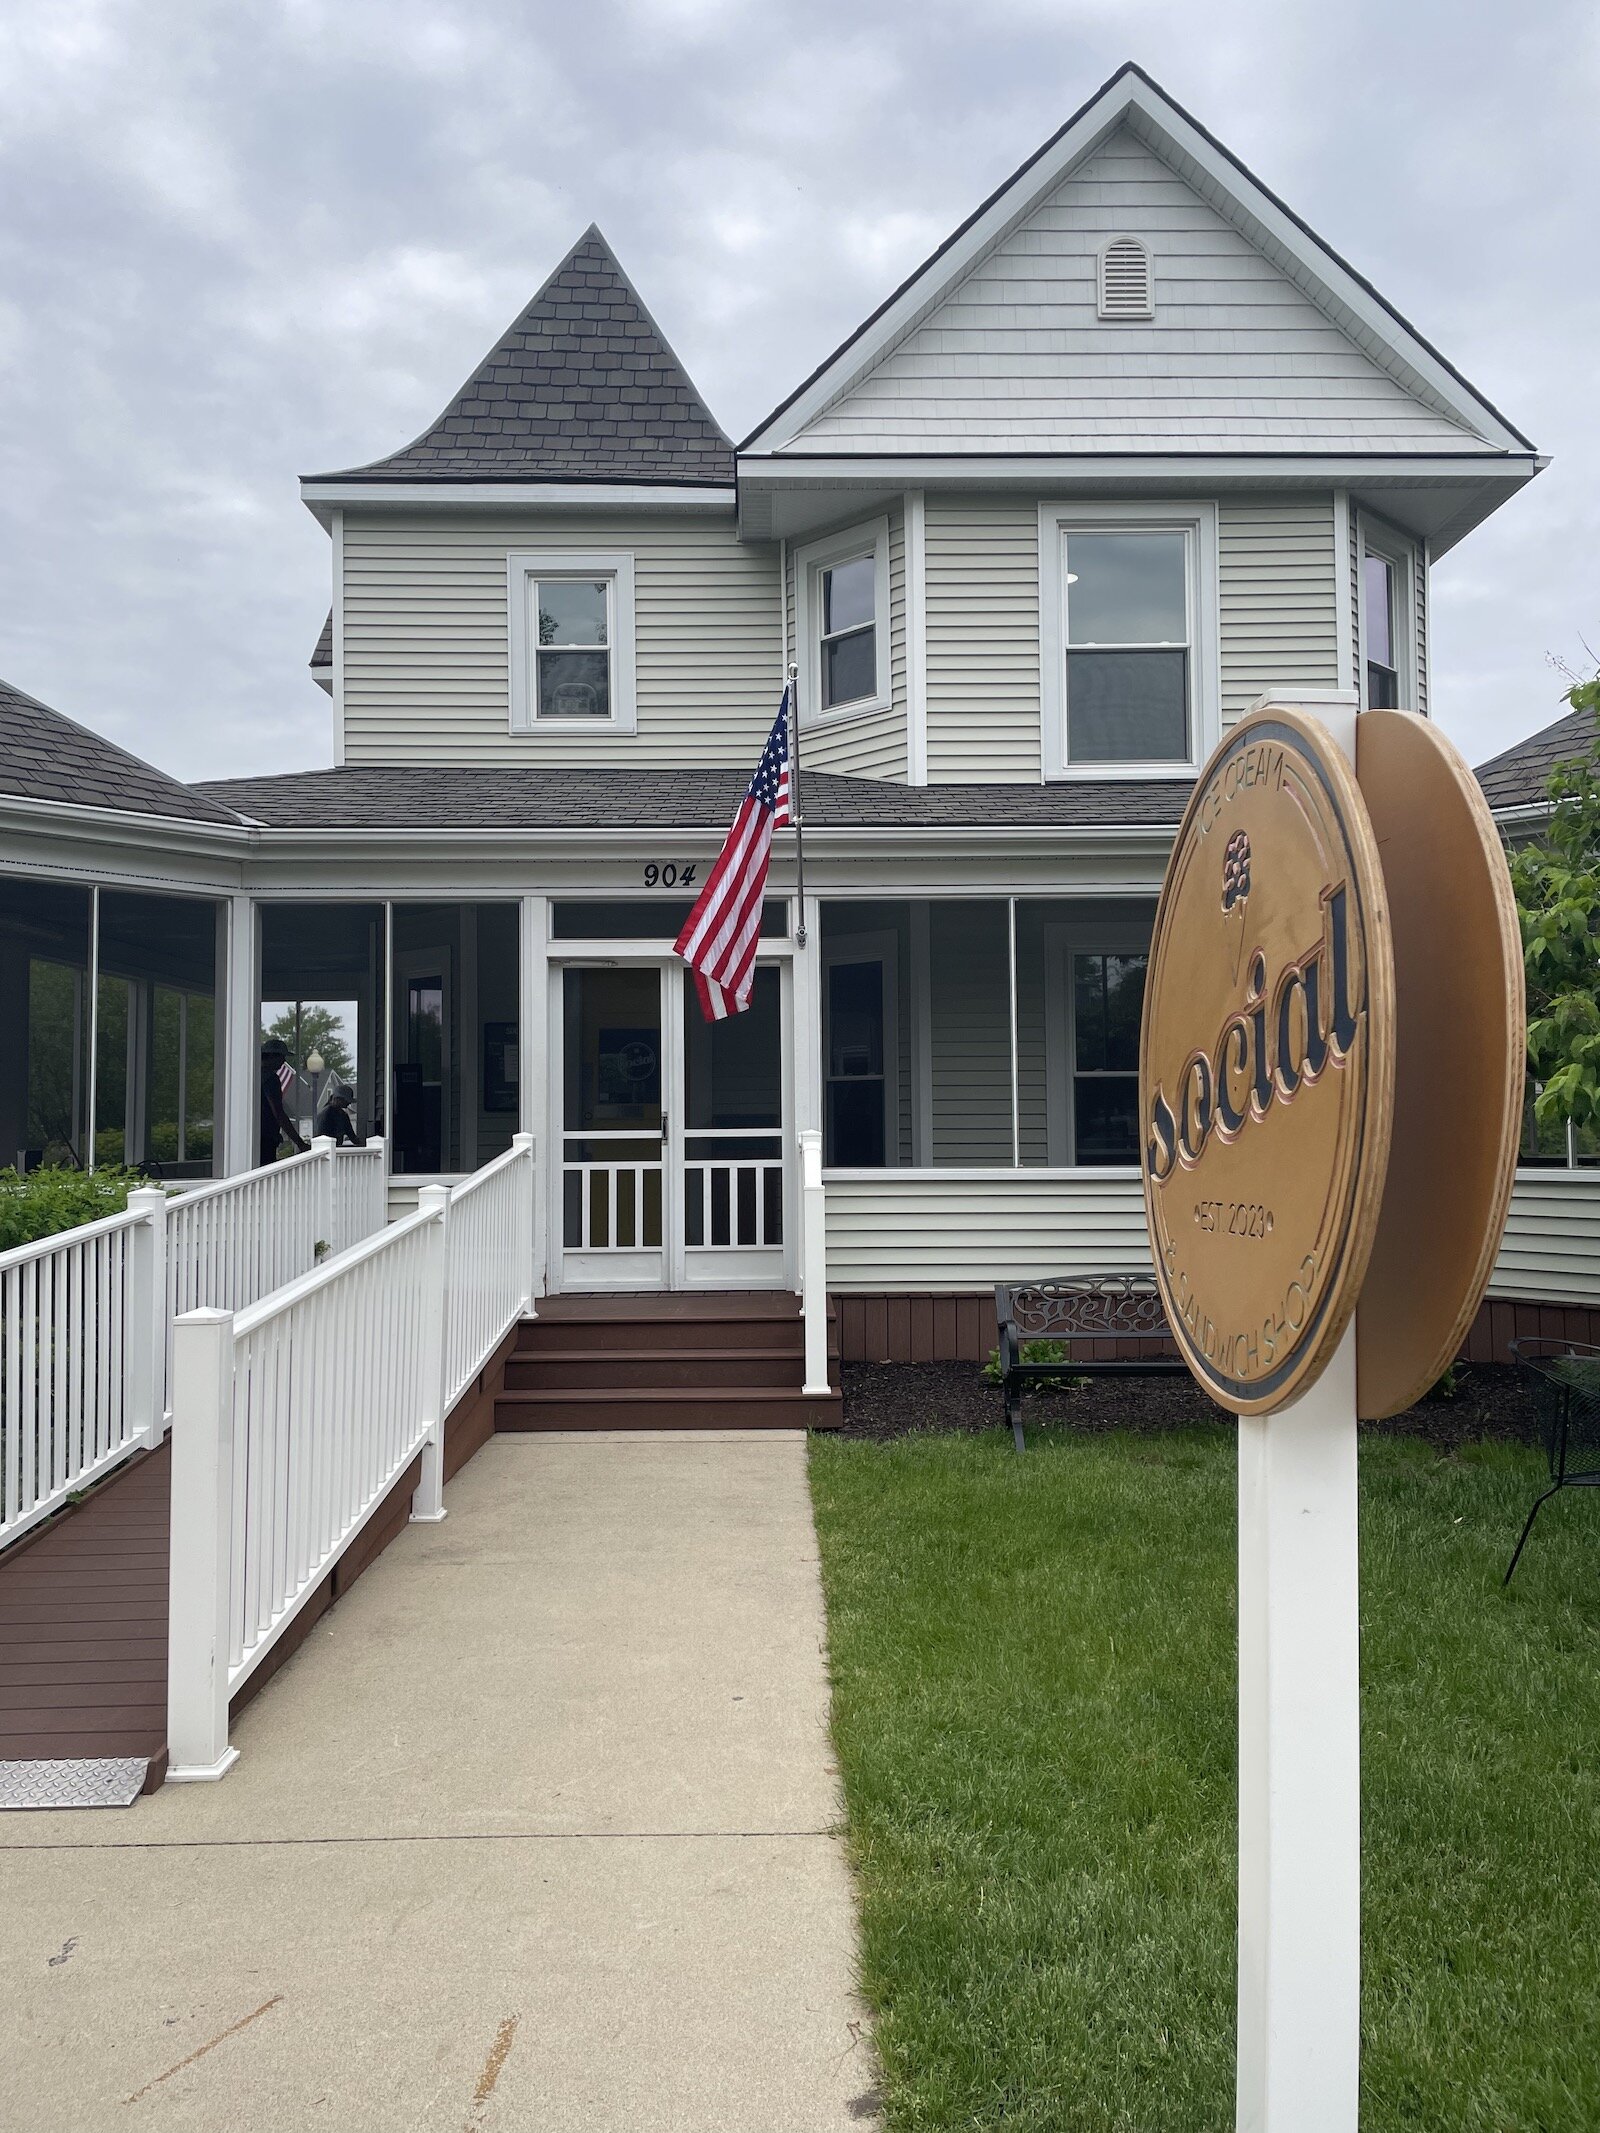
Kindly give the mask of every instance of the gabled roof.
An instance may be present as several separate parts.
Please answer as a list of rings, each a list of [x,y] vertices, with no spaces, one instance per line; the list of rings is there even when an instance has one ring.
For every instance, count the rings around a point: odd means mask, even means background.
[[[628,280],[597,226],[591,226],[433,424],[408,447],[370,465],[308,480],[437,482],[572,481],[732,486],[733,448]]]
[[[207,783],[198,789],[267,828],[343,830],[525,830],[678,828],[722,833],[746,791],[748,769],[545,768],[519,764],[505,767],[438,765],[349,765],[321,771]],[[1182,781],[1148,781],[934,785],[914,788],[890,781],[806,770],[803,774],[805,818],[812,827],[889,829],[1176,828],[1191,789]]]
[[[1597,722],[1594,712],[1584,709],[1573,711],[1478,767],[1476,776],[1493,810],[1547,807],[1547,784],[1557,764],[1584,755],[1597,741]]]
[[[238,818],[224,803],[174,779],[9,684],[0,681],[0,796],[239,827]]]
[[[1119,127],[1125,126],[1274,265],[1375,364],[1418,403],[1455,428],[1458,447],[1468,453],[1532,453],[1533,447],[1400,313],[1138,66],[1126,63],[972,215],[741,444],[741,452],[792,452],[806,427],[855,388],[932,313],[957,285]]]

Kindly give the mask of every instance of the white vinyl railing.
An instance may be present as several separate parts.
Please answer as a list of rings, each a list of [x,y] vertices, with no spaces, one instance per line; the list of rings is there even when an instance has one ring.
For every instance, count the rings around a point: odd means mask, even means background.
[[[161,1441],[172,1365],[172,1328],[179,1316],[200,1306],[244,1309],[385,1224],[386,1166],[382,1142],[343,1151],[325,1138],[294,1158],[172,1196],[155,1186],[131,1193],[126,1211],[0,1254],[0,1550],[122,1460]]]
[[[801,1293],[805,1363],[803,1389],[806,1395],[828,1394],[826,1197],[822,1158],[822,1134],[813,1129],[800,1132],[801,1184]]]
[[[156,1189],[132,1193],[126,1210],[0,1255],[0,1549],[8,1545],[121,1460],[160,1440],[166,1315],[160,1273],[165,1194]]]
[[[220,1778],[236,1757],[228,1742],[229,1704],[414,1460],[422,1463],[411,1516],[442,1519],[444,1425],[451,1407],[534,1297],[535,1143],[519,1135],[507,1155],[455,1189],[424,1187],[414,1213],[241,1313],[199,1309],[178,1320],[175,1345],[170,1579],[168,1776],[176,1781]]]
[[[510,1151],[449,1192],[447,1221],[448,1319],[445,1347],[446,1406],[453,1405],[526,1307],[529,1299],[535,1242],[534,1142],[531,1136],[517,1136]]]

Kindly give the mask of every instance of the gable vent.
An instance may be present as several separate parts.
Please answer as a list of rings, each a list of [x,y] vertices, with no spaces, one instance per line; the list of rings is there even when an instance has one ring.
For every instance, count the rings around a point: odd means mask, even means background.
[[[1110,239],[1100,254],[1098,274],[1098,315],[1104,319],[1149,319],[1153,317],[1153,294],[1149,252],[1141,241],[1128,235]]]

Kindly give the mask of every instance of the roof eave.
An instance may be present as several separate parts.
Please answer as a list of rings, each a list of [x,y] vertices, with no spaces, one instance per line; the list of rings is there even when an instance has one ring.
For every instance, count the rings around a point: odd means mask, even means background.
[[[618,509],[730,514],[736,507],[737,489],[733,475],[724,483],[687,482],[657,478],[622,481],[522,475],[465,479],[357,472],[300,477],[301,500],[325,528],[331,528],[333,511],[349,506],[382,510],[402,510],[420,506],[439,509]]]

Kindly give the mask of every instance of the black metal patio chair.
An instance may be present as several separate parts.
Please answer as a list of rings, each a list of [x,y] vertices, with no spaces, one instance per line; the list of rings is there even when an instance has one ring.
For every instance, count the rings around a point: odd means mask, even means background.
[[[1502,1583],[1507,1586],[1543,1503],[1563,1487],[1600,1486],[1600,1346],[1554,1339],[1536,1338],[1511,1342],[1511,1349],[1532,1397],[1546,1451],[1551,1484],[1535,1499]]]

